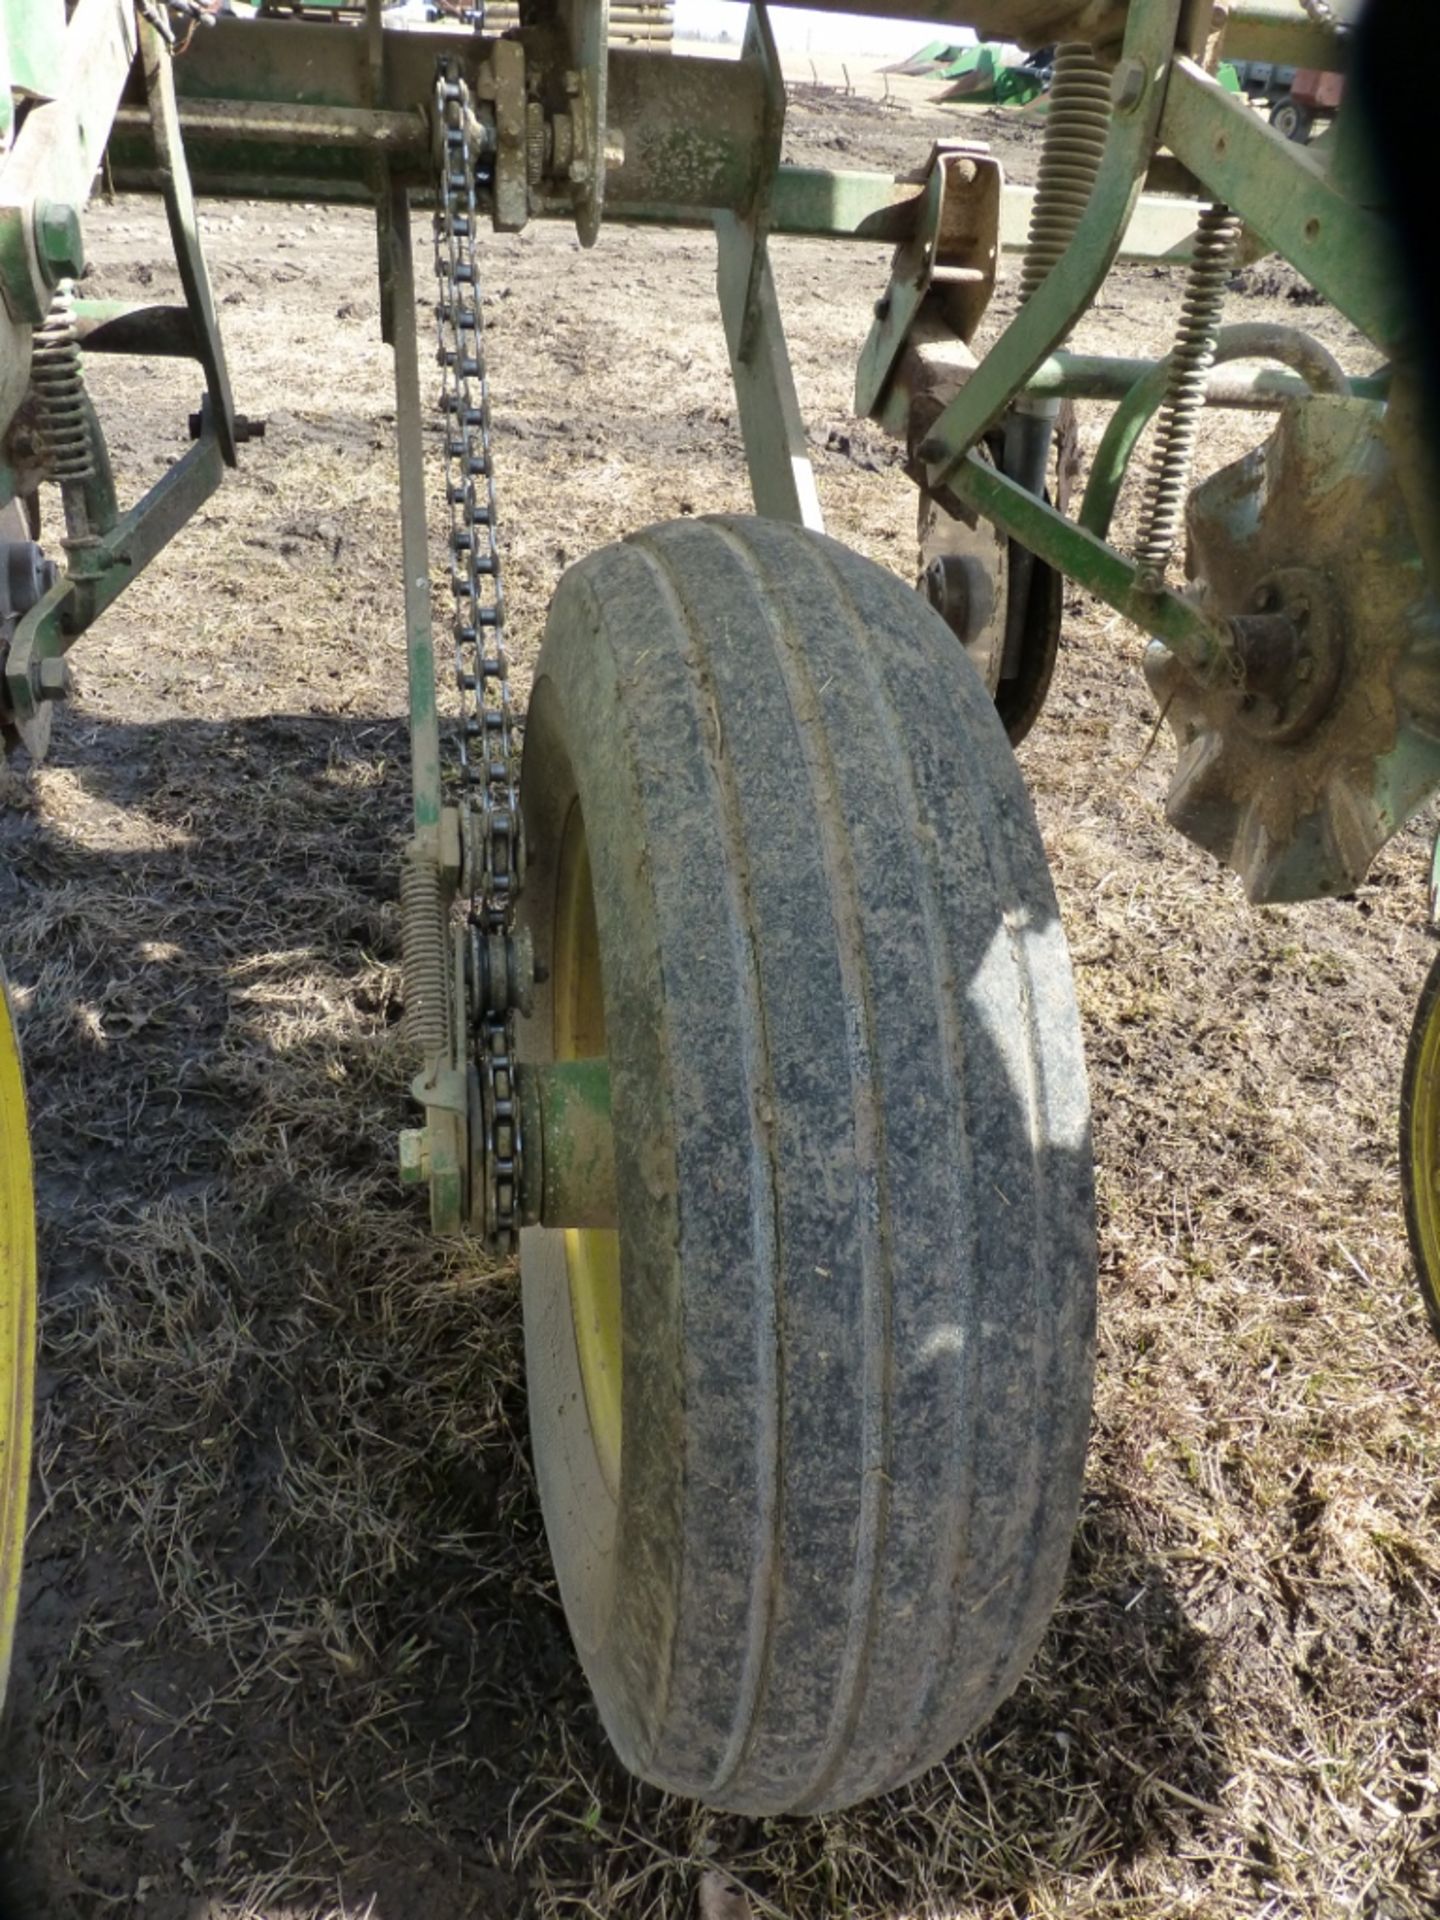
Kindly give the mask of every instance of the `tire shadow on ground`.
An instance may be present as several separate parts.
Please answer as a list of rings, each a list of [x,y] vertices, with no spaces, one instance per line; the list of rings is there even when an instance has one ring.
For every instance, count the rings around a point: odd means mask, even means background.
[[[976,1740],[906,1789],[841,1817],[754,1822],[713,1815],[634,1784],[608,1756],[556,1603],[527,1456],[514,1275],[434,1240],[392,1171],[407,1068],[399,1045],[397,871],[409,793],[403,722],[393,717],[309,715],[92,727],[73,714],[41,775],[8,775],[0,821],[0,944],[18,994],[31,1088],[44,1263],[37,1475],[11,1724],[0,1758],[0,1818],[33,1916],[143,1911],[153,1920],[214,1920],[240,1911],[436,1920],[552,1911],[575,1900],[628,1916],[685,1910],[706,1867],[735,1876],[763,1911],[798,1917],[913,1911],[937,1900],[1001,1903],[1174,1849],[1217,1817],[1225,1756],[1207,1699],[1204,1638],[1187,1619],[1142,1511],[1118,1484],[1092,1483],[1060,1607],[1031,1674]]]

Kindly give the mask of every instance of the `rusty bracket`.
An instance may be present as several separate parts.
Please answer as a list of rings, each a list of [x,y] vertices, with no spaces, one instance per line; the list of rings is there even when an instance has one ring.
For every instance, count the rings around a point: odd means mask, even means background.
[[[874,320],[860,357],[856,382],[856,411],[872,416],[881,412],[887,388],[921,314],[941,332],[968,344],[993,295],[1000,244],[1000,222],[1004,178],[1000,163],[983,146],[950,142],[936,144],[927,166],[923,198],[912,235],[896,247],[889,286],[876,305]]]

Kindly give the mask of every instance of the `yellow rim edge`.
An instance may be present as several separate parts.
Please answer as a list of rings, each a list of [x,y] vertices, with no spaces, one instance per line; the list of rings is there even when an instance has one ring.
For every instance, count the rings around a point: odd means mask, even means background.
[[[1410,1182],[1417,1235],[1421,1285],[1433,1303],[1440,1294],[1440,1174],[1440,993],[1430,1000],[1419,1041],[1410,1088],[1409,1121]]]
[[[621,1468],[623,1353],[618,1232],[607,1229],[565,1229],[565,1251],[576,1345],[592,1437],[603,1476],[612,1495],[618,1495]],[[605,1055],[606,1037],[598,938],[588,845],[578,802],[567,817],[560,852],[553,949],[554,1041],[556,1059],[596,1058]]]
[[[0,980],[0,1707],[4,1702],[18,1608],[30,1465],[35,1327],[36,1260],[32,1169],[21,1061],[8,996]]]

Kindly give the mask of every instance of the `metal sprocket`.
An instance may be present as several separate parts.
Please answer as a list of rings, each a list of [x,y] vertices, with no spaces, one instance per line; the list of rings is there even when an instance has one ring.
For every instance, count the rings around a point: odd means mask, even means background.
[[[1270,616],[1287,639],[1276,669],[1218,689],[1198,685],[1159,642],[1147,653],[1146,675],[1180,746],[1166,810],[1171,823],[1240,874],[1252,902],[1275,903],[1347,893],[1360,882],[1379,848],[1440,783],[1440,605],[1425,576],[1386,438],[1383,412],[1369,402],[1314,395],[1285,409],[1268,442],[1197,487],[1189,500],[1187,568],[1203,606],[1218,616],[1253,623]]]

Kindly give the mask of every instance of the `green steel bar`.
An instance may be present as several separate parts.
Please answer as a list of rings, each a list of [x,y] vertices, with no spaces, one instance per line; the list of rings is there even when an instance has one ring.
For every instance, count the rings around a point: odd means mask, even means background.
[[[932,490],[942,486],[955,463],[997,419],[1089,305],[1108,272],[1134,210],[1153,148],[1164,97],[1163,81],[1176,34],[1180,0],[1148,0],[1130,13],[1122,57],[1135,82],[1123,111],[1115,111],[1098,177],[1072,244],[988,352],[957,397],[943,411],[920,450]]]
[[[21,719],[32,716],[36,704],[31,668],[44,658],[62,655],[74,638],[92,624],[184,526],[221,483],[226,467],[207,405],[201,437],[118,522],[92,545],[73,556],[70,570],[20,622],[10,649],[6,670],[6,700]]]
[[[78,0],[65,32],[63,53],[65,89],[59,96],[30,105],[0,170],[0,275],[6,308],[14,321],[38,324],[44,319],[58,276],[54,262],[41,255],[34,227],[36,210],[47,202],[76,218],[85,204],[137,46],[136,11],[127,0]],[[2,351],[0,362],[14,359],[8,351]],[[74,245],[84,248],[77,232]]]
[[[1071,353],[1061,350],[1044,361],[1027,382],[1026,391],[1039,396],[1123,403],[1132,395],[1136,384],[1147,377],[1158,363],[1143,359]],[[1297,374],[1264,367],[1240,374],[1219,364],[1206,383],[1205,403],[1214,408],[1248,411],[1272,411],[1312,390],[1308,382]],[[1391,381],[1384,372],[1347,380],[1346,389],[1352,397],[1379,400],[1387,398]],[[1267,349],[1256,347],[1252,356],[1237,348],[1228,358],[1265,357]]]
[[[7,57],[9,85],[17,91],[42,100],[55,98],[64,86],[66,15],[65,0],[0,0],[0,43]]]
[[[830,171],[821,169],[781,166],[771,189],[770,222],[771,232],[797,235],[840,236],[894,243],[908,236],[924,193],[913,181],[899,181],[887,175],[848,170]]]
[[[248,148],[277,147],[327,153],[335,149],[383,154],[387,157],[423,161],[430,153],[430,127],[420,107],[401,112],[331,105],[287,105],[266,100],[226,99],[197,99],[186,96],[180,102],[181,127],[188,146],[229,143]],[[123,135],[145,130],[145,116],[135,107],[122,106],[114,119],[117,132]]]
[[[157,29],[143,18],[139,23],[139,55],[149,97],[152,140],[160,186],[187,308],[193,317],[198,348],[221,450],[229,466],[237,465],[235,407],[199,229],[193,188],[188,170],[175,93],[172,53]]]
[[[1407,323],[1405,281],[1392,262],[1384,224],[1374,210],[1347,199],[1328,178],[1321,158],[1277,134],[1243,99],[1229,94],[1195,63],[1181,57],[1174,62],[1160,132],[1164,142],[1215,198],[1225,202],[1360,329],[1389,352],[1402,343]]]
[[[1170,590],[1150,591],[1139,586],[1139,568],[1084,528],[1076,525],[971,451],[951,470],[948,489],[1058,571],[1077,580],[1151,636],[1162,640],[1195,678],[1210,685],[1228,682],[1234,673],[1234,654],[1228,630],[1213,622],[1192,603]]]
[[[1299,330],[1262,323],[1244,323],[1221,329],[1215,346],[1214,367],[1207,383],[1206,399],[1209,404],[1212,386],[1227,381],[1226,362],[1265,358],[1278,361],[1297,370],[1290,376],[1256,375],[1246,377],[1255,386],[1284,377],[1296,396],[1319,391],[1382,400],[1389,391],[1388,374],[1350,382],[1328,352]],[[1169,358],[1144,367],[1140,378],[1117,406],[1094,457],[1078,523],[1099,538],[1106,539],[1130,460],[1142,432],[1164,401]]]
[[[199,358],[199,344],[192,316],[185,306],[84,299],[72,302],[78,342],[86,352],[129,354],[140,356]]]
[[[1168,383],[1169,356],[1147,368],[1114,412],[1094,456],[1078,519],[1080,526],[1102,540],[1106,539],[1131,458],[1146,426],[1162,403]]]
[[[971,27],[983,38],[1018,41],[1031,47],[1067,37],[1112,43],[1119,40],[1126,10],[1121,0],[1077,0],[1070,20],[1052,0],[928,0],[820,0],[820,11],[928,22],[940,27]],[[1333,67],[1338,63],[1334,36],[1307,16],[1298,0],[1232,0],[1224,26],[1223,50],[1227,58],[1266,60],[1298,66]],[[1346,0],[1332,0],[1343,19],[1354,9]],[[781,0],[781,4],[813,6],[817,0]]]
[[[1244,0],[1231,5],[1224,25],[1221,50],[1225,59],[1267,61],[1282,65],[1334,70],[1343,64],[1343,49],[1334,34],[1305,12],[1296,0]],[[1343,19],[1352,9],[1339,0],[1338,12]]]
[[[408,194],[399,187],[391,189],[383,237],[392,278],[397,448],[411,745],[413,818],[417,833],[439,827],[442,799],[441,762],[428,552],[427,485],[424,467],[424,433],[416,327],[416,296]]]
[[[770,196],[782,149],[785,95],[778,54],[763,0],[755,0],[749,11],[741,63],[758,69],[764,80],[765,110],[756,195],[743,215],[718,210],[713,217],[717,241],[717,287],[754,502],[757,513],[823,532],[823,520],[790,361],[767,246]]]

